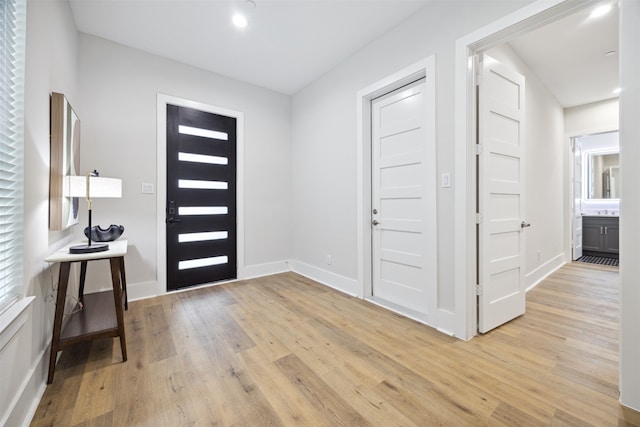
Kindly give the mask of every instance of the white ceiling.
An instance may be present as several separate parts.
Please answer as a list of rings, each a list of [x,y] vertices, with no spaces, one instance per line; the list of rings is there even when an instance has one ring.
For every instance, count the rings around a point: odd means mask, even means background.
[[[321,76],[364,46],[396,26],[425,5],[426,0],[255,0],[256,7],[252,9],[242,0],[71,0],[70,4],[79,31],[94,35],[161,56],[287,94],[293,94]],[[250,25],[241,30],[232,26],[231,17],[235,10],[245,11]]]
[[[508,42],[520,57],[539,78],[562,106],[566,108],[617,97],[612,91],[619,86],[618,61],[618,10],[615,3],[610,13],[599,18],[589,18],[589,14],[597,5],[581,11]],[[605,57],[603,53],[616,50],[616,54]]]
[[[293,94],[312,82],[367,44],[393,28],[423,7],[430,0],[254,0],[257,6],[252,9],[247,7],[245,0],[69,0],[79,30],[129,46],[286,94]],[[611,13],[598,19],[588,20],[590,8],[524,35],[509,43],[565,108],[615,97],[611,92],[618,84],[618,55],[603,57],[604,52],[618,49],[618,28],[617,7]],[[248,27],[240,31],[231,24],[231,16],[235,10],[245,11],[249,21]]]

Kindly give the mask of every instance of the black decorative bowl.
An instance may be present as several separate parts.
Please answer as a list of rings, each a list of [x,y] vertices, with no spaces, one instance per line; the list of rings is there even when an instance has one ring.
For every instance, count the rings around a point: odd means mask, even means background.
[[[117,239],[122,235],[124,231],[124,227],[122,225],[118,225],[112,224],[108,228],[104,229],[99,226],[95,226],[91,227],[91,240],[97,242],[106,242],[113,241]],[[84,232],[85,236],[89,238],[89,227],[85,227]]]

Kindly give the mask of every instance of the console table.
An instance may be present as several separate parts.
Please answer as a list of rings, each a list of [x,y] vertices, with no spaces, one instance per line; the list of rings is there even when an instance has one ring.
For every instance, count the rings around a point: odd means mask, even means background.
[[[83,341],[109,337],[120,337],[120,342],[123,362],[127,361],[123,308],[128,309],[124,256],[127,252],[127,240],[111,241],[107,251],[83,254],[69,254],[69,245],[47,257],[44,261],[52,263],[60,263],[60,266],[50,359],[47,384],[51,384],[54,376],[57,353],[64,348]],[[110,264],[112,284],[113,289],[109,291],[84,295],[84,290],[87,262],[98,260],[109,260]],[[81,266],[78,301],[82,304],[80,309],[71,314],[67,325],[62,329],[66,297],[71,264],[75,262],[80,262]]]

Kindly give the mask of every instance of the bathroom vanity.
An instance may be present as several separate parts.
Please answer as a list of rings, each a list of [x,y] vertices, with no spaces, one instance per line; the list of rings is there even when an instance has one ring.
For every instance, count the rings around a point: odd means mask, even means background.
[[[584,255],[591,255],[617,258],[619,253],[619,217],[607,215],[582,216],[582,247]]]

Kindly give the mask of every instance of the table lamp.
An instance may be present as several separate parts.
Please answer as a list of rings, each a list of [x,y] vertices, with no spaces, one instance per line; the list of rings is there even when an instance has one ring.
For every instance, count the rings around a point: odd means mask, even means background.
[[[86,177],[82,176],[69,176],[69,185],[65,192],[66,195],[72,197],[85,197],[88,205],[88,226],[91,231],[92,224],[92,198],[118,198],[122,197],[122,183],[120,179],[99,177],[99,173],[95,170],[86,174]],[[92,242],[90,231],[89,234],[87,245],[77,245],[69,247],[69,253],[76,254],[84,254],[105,251],[109,249],[108,243],[98,242]]]

